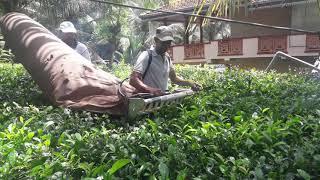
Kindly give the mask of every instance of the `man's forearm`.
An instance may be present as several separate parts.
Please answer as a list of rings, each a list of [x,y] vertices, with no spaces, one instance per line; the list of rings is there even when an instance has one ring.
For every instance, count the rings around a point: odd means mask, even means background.
[[[130,79],[130,83],[129,81],[130,85],[131,85],[136,88],[139,92],[148,93],[150,92],[150,87],[144,84],[140,77],[141,75],[136,72],[135,72],[131,74]]]
[[[146,87],[146,85],[141,82],[142,81],[130,79],[130,85],[131,85],[136,88],[139,92],[142,92],[147,93],[148,91],[148,87]]]
[[[138,93],[148,93],[152,94],[156,96],[160,96],[164,94],[161,90],[162,89],[150,87],[143,83],[142,78],[142,77],[141,73],[133,72],[130,77],[130,81],[129,83],[138,90]]]
[[[177,76],[174,69],[172,68],[170,71],[170,72],[169,76],[171,81],[172,81],[172,83],[182,86],[187,86],[192,87],[190,88],[194,91],[199,91],[201,88],[201,86],[194,82],[187,80],[185,80]]]
[[[177,77],[175,81],[173,83],[178,85],[181,86],[192,86],[193,84],[191,81],[182,79],[183,78]]]

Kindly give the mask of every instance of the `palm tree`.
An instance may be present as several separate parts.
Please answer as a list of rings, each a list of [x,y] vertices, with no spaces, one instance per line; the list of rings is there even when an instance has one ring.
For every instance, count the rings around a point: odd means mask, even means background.
[[[264,0],[201,0],[196,9],[198,8],[197,13],[195,14],[200,14],[204,6],[209,6],[209,7],[206,13],[207,16],[212,16],[210,15],[215,14],[215,16],[219,16],[230,17],[236,12],[238,11],[240,7],[244,7],[247,12],[247,10],[248,8],[254,6],[255,3]],[[282,0],[282,4],[284,4],[292,2],[292,0]],[[320,0],[317,0],[317,4],[320,11]]]
[[[135,60],[136,59],[140,52],[144,50],[151,44],[153,36],[149,33],[149,29],[148,24],[147,22],[143,22],[139,17],[143,12],[142,10],[134,9],[128,9],[128,15],[130,31],[127,35],[130,41],[130,45],[128,50],[125,54],[125,58],[126,62],[133,64]],[[169,2],[168,0],[133,0],[129,1],[125,1],[127,5],[138,6],[142,7],[155,9]]]
[[[3,13],[6,13],[14,11],[24,13],[34,18],[41,23],[49,27],[51,26],[55,26],[62,20],[66,19],[73,20],[84,15],[92,10],[93,5],[90,1],[86,0],[2,0],[0,3],[0,7],[3,11]]]
[[[50,30],[54,32],[61,21],[65,20],[69,20],[75,23],[78,27],[80,33],[85,35],[90,40],[89,44],[95,49],[94,47],[99,40],[107,41],[115,46],[116,51],[120,45],[119,41],[121,37],[129,37],[131,45],[127,54],[128,62],[132,62],[134,58],[140,51],[144,49],[144,41],[148,36],[148,25],[146,22],[142,22],[139,16],[142,12],[141,10],[122,8],[104,4],[99,4],[86,0],[0,0],[0,9],[3,9],[5,13],[12,11],[22,12],[30,16],[42,24]],[[168,0],[132,0],[128,1],[120,0],[112,0],[113,2],[122,3],[150,8],[157,8],[166,3],[168,3]],[[97,25],[92,35],[92,31],[86,32],[81,25],[82,24],[81,19],[87,17],[89,14]]]

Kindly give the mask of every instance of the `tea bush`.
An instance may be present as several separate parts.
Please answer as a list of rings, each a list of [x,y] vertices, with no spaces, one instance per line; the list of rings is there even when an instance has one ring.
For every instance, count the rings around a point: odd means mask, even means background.
[[[22,66],[2,63],[0,69],[0,179],[78,179],[82,178],[109,179],[228,179],[320,179],[320,130],[319,126],[320,112],[320,85],[318,81],[309,77],[286,74],[269,73],[254,71],[230,70],[223,73],[215,73],[210,66],[201,67],[193,66],[176,66],[178,73],[185,78],[196,80],[204,86],[203,90],[176,106],[167,106],[148,116],[142,116],[134,121],[127,121],[110,117],[106,114],[74,111],[51,106]],[[125,78],[130,74],[130,68],[122,63],[118,68],[114,66],[113,71],[118,77]]]

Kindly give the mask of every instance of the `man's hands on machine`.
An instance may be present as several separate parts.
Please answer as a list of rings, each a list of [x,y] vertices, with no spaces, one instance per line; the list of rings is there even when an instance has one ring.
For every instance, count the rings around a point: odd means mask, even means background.
[[[200,91],[202,88],[202,86],[196,83],[192,83],[191,88],[193,91]]]
[[[138,91],[139,92],[144,93],[148,93],[152,95],[157,96],[167,95],[168,93],[169,92],[165,92],[158,88],[154,88],[146,85],[145,83],[144,85],[142,78],[142,74],[137,72],[133,72],[131,75],[130,80],[130,84],[135,87]],[[176,84],[184,86],[190,86],[193,91],[199,91],[203,88],[199,84],[191,81],[183,80],[178,79],[180,83],[176,83]]]
[[[148,93],[149,93],[155,96],[161,96],[170,94],[170,92],[164,92],[160,90],[162,89],[149,87],[147,89]],[[202,88],[202,86],[197,83],[192,82],[190,86],[193,91],[197,92],[201,90]]]
[[[161,96],[167,94],[165,92],[161,91],[161,89],[149,87],[147,90],[148,92],[149,93],[155,96]]]
[[[130,77],[130,85],[134,86],[137,90],[137,92],[146,93],[148,93],[152,95],[157,96],[165,95],[166,93],[162,91],[158,88],[154,88],[146,85],[145,83],[144,85],[142,78],[142,74],[137,72],[133,72]]]

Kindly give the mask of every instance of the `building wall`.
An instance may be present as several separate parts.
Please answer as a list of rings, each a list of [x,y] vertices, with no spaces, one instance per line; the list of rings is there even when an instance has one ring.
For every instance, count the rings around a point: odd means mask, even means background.
[[[176,63],[184,63],[184,46],[174,46],[173,49],[173,62]]]
[[[182,45],[174,46],[173,49],[173,63],[176,64],[200,64],[207,63],[207,59],[210,59],[212,57],[210,53],[206,53],[210,51],[211,47],[211,46],[208,45],[211,43],[207,44],[206,43],[204,51],[205,53],[205,58],[203,59],[185,59],[185,55],[184,46]]]
[[[292,7],[292,14],[291,23],[293,28],[299,28],[312,31],[319,31],[320,27],[320,14],[318,6],[315,1],[310,3],[296,5]]]
[[[221,59],[221,58],[225,59],[240,58],[244,58],[265,57],[273,57],[273,54],[257,54],[258,50],[258,38],[244,38],[243,41],[243,55],[227,56],[218,56],[218,41],[212,41],[211,44],[207,44],[211,46],[208,51],[205,52],[207,58],[207,56],[212,57],[209,59]],[[293,56],[316,56],[319,54],[315,52],[309,53],[305,52],[306,48],[306,35],[304,34],[302,35],[295,35],[287,36],[287,53]],[[206,54],[208,53],[209,55]]]
[[[227,64],[236,65],[245,68],[250,68],[265,69],[273,57],[273,54],[258,54],[258,37],[263,36],[268,36],[287,35],[287,54],[297,57],[312,64],[318,55],[318,52],[306,52],[306,35],[299,33],[300,34],[293,33],[289,35],[291,32],[245,25],[237,24],[231,24],[231,38],[243,38],[243,55],[227,56],[218,56],[218,41],[213,41],[205,45],[205,58],[201,59],[192,59],[184,60],[184,46],[178,46],[173,48],[174,63],[191,64],[197,64],[205,62],[210,63]],[[308,30],[320,31],[320,12],[315,2],[310,2],[306,4],[296,4],[292,6],[283,8],[264,9],[248,12],[248,16],[246,16],[244,11],[235,14],[234,19],[271,25],[296,28]],[[302,67],[302,64],[287,60],[282,60],[277,62],[276,66],[278,70],[283,72],[288,71],[289,67],[294,68],[298,68]]]
[[[232,19],[251,22],[259,23],[263,24],[281,26],[290,27],[291,25],[291,7],[287,7],[285,8],[260,9],[252,11],[248,11],[247,15],[245,14],[245,10],[243,9],[236,13]],[[243,37],[253,37],[257,36],[276,35],[284,34],[288,33],[288,32],[267,28],[245,25],[232,23],[231,26],[231,36],[232,38]]]
[[[184,59],[184,46],[173,46],[173,55],[174,63],[181,64],[200,64],[205,62],[209,63],[220,64],[226,64],[235,65],[239,66],[243,68],[250,68],[254,67],[257,69],[265,69],[272,58],[274,54],[258,54],[258,38],[243,38],[243,55],[223,56],[218,56],[218,41],[213,41],[209,43],[205,44],[204,49],[205,54],[205,58],[201,59]],[[317,52],[305,52],[306,48],[306,35],[300,34],[302,35],[295,35],[287,36],[287,53],[292,56],[294,56],[313,64],[314,61],[318,54]],[[282,60],[277,62],[276,67],[283,72],[287,71],[289,67],[301,67],[302,64],[287,60]]]

